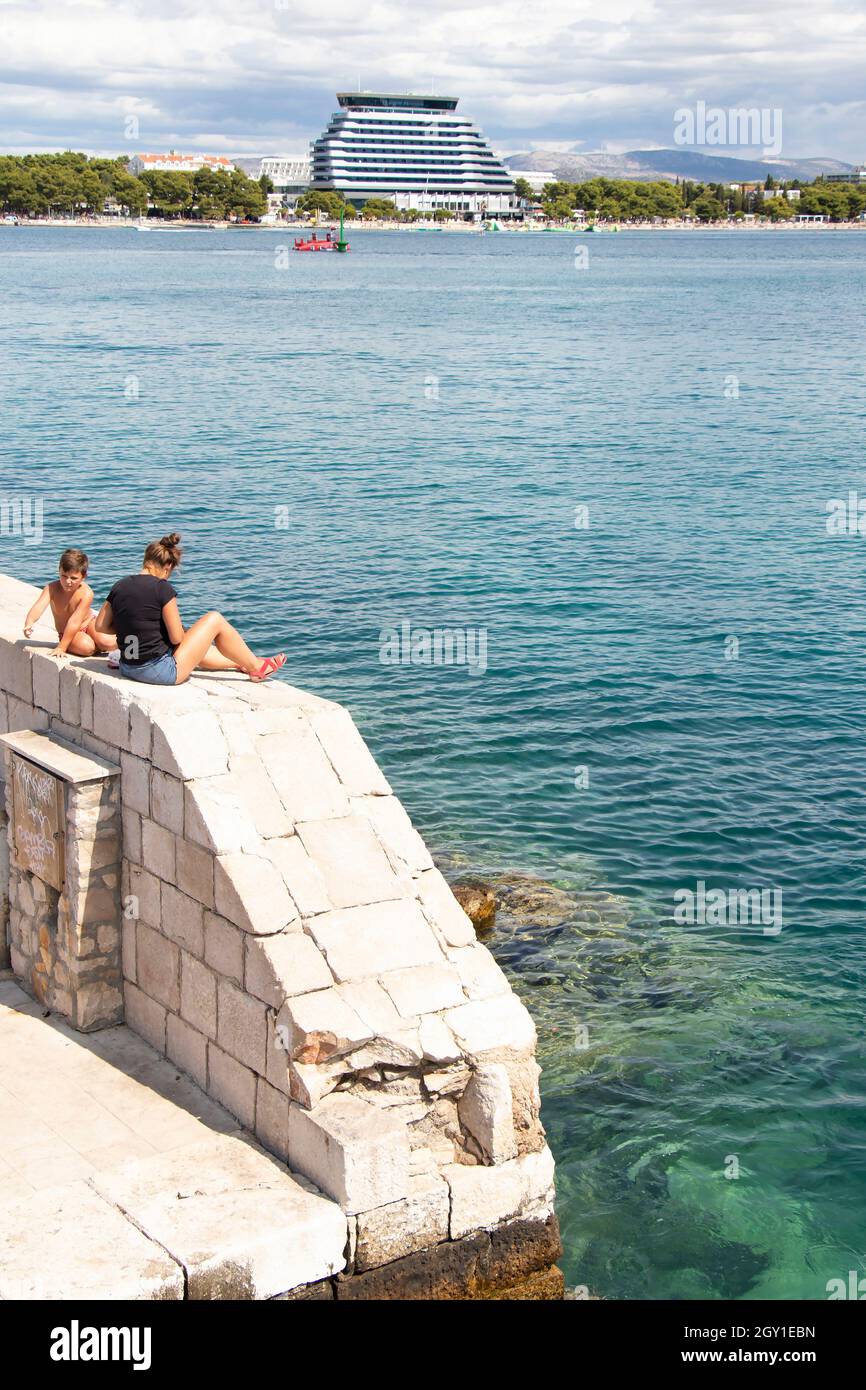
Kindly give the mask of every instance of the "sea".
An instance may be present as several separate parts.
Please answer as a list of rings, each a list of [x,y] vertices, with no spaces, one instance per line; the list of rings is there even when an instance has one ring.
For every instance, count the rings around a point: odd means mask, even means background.
[[[504,916],[488,941],[538,1025],[544,1120],[555,1159],[565,1278],[572,1296],[611,1299],[825,1299],[832,1281],[866,1277],[866,848],[864,707],[866,703],[866,471],[864,465],[866,228],[552,233],[351,232],[349,254],[294,254],[286,230],[0,228],[2,496],[40,504],[41,539],[3,522],[0,569],[42,584],[66,545],[87,550],[97,599],[139,563],[146,542],[180,530],[186,555],[177,583],[184,620],[221,608],[261,652],[287,651],[286,679],[346,704],[415,823],[448,870],[547,894],[559,909]]]

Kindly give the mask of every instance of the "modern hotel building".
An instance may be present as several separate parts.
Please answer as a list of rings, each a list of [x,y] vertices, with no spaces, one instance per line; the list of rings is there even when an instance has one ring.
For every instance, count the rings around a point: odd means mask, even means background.
[[[456,114],[457,97],[361,93],[337,93],[340,108],[312,147],[312,190],[337,191],[357,206],[371,198],[391,199],[400,210],[414,208],[425,214],[444,207],[464,216],[482,213],[507,217],[516,210],[512,178],[468,117]]]

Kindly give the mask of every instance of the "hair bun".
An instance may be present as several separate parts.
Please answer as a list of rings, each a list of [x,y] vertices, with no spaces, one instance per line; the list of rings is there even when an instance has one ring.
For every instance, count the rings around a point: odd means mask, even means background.
[[[180,543],[181,537],[181,533],[172,533],[162,538],[162,544],[171,547],[175,547]]]

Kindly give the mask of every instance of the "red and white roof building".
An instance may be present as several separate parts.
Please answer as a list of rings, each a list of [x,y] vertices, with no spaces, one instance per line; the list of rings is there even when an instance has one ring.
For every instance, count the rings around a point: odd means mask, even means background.
[[[228,157],[197,154],[184,155],[172,150],[167,153],[136,155],[131,158],[128,165],[130,173],[137,176],[142,173],[155,170],[187,173],[196,172],[202,168],[229,173],[235,169],[235,165]]]

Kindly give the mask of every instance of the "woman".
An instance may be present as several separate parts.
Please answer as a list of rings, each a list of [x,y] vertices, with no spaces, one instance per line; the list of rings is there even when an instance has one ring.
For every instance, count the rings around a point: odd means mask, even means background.
[[[168,580],[181,561],[180,534],[173,533],[147,546],[141,573],[124,578],[114,585],[96,620],[97,632],[116,635],[120,655],[119,672],[130,679],[162,686],[184,683],[194,669],[245,671],[253,681],[263,681],[286,664],[285,654],[261,659],[253,654],[234,627],[219,612],[208,612],[186,631],[180,617],[175,590]]]

